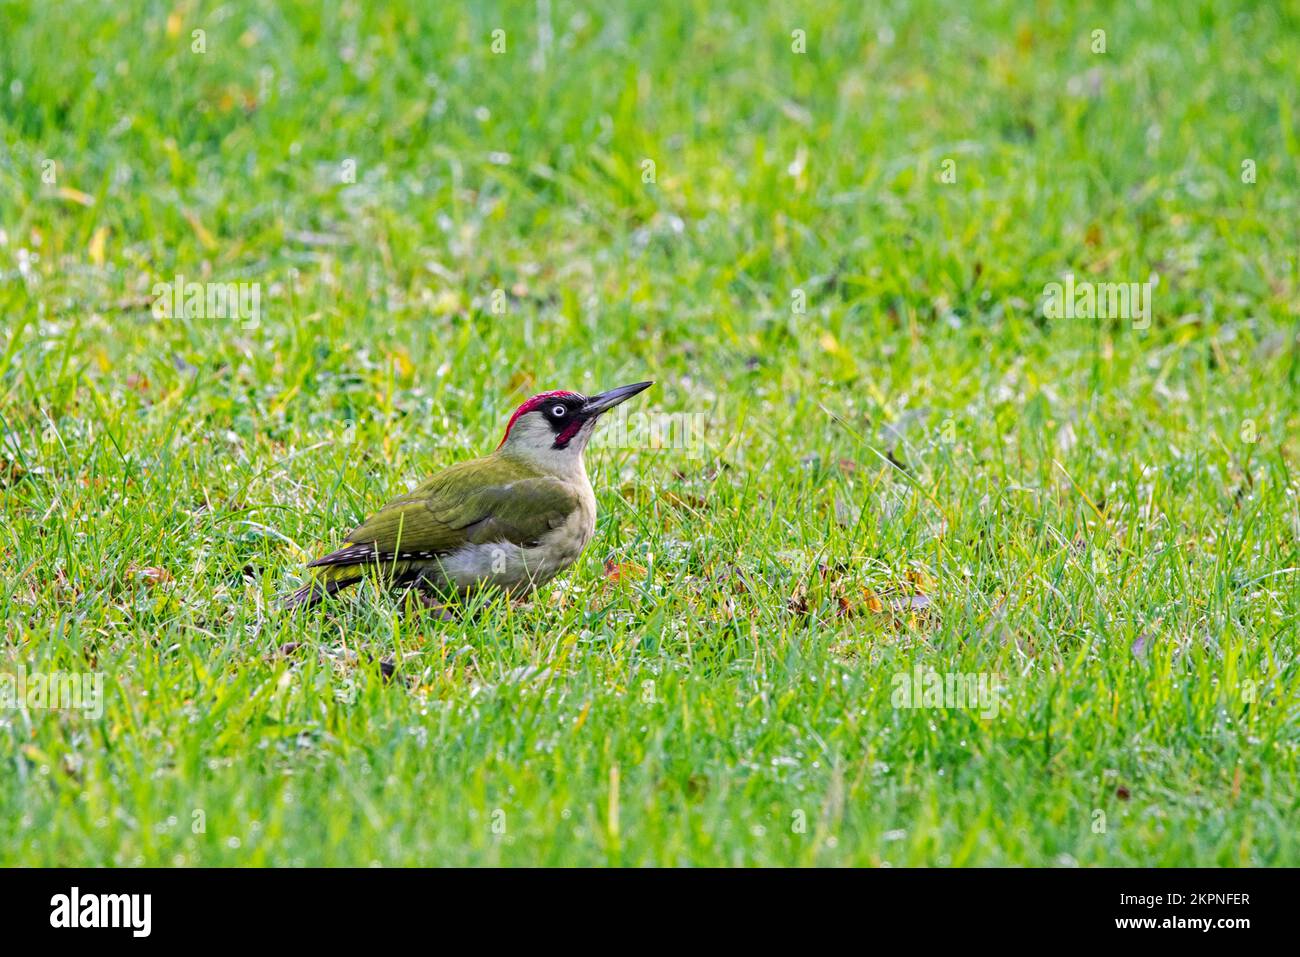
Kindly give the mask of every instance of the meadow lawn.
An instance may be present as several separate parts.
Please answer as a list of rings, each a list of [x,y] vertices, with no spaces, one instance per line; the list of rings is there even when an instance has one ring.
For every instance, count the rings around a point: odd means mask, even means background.
[[[1294,3],[1021,4],[996,2],[727,4],[688,0],[595,3],[5,2],[0,23],[0,674],[100,676],[102,708],[0,707],[0,865],[186,865],[1300,865],[1300,336],[1300,13]],[[446,622],[370,585],[309,614],[286,615],[273,600],[302,582],[303,566],[389,497],[453,461],[492,450],[514,405],[542,388],[595,391],[650,377],[658,382],[587,458],[600,509],[596,536],[575,568],[519,606],[484,595]],[[1152,283],[1148,316],[1048,316],[1044,289],[1073,283]],[[160,305],[187,282],[244,284],[248,313],[191,315]],[[982,703],[899,699],[933,676],[993,696]]]

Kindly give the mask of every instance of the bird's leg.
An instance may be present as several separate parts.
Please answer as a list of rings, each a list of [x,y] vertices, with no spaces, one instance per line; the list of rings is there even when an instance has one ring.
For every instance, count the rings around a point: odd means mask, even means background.
[[[507,597],[512,608],[516,610],[524,610],[530,607],[533,600],[535,589],[535,585],[530,582],[520,587],[512,588],[507,591]]]
[[[444,604],[437,598],[422,591],[417,590],[417,594],[424,608],[432,613],[439,619],[445,622],[451,622],[456,620],[456,616],[450,607]]]
[[[422,611],[432,612],[440,621],[455,621],[455,615],[442,594],[424,579],[417,579],[408,591],[408,595],[415,599],[419,604]]]

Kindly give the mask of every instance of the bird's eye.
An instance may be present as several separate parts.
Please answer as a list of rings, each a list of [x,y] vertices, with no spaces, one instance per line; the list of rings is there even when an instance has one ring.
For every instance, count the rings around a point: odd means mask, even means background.
[[[567,413],[566,407],[562,405],[555,405],[552,410],[552,415],[557,418],[562,417]]]

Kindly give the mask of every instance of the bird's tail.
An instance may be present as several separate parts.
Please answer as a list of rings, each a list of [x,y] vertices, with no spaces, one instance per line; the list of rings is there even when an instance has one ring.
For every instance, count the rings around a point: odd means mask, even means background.
[[[314,607],[328,594],[327,587],[313,580],[294,591],[279,597],[277,603],[283,608],[290,610]]]
[[[360,576],[339,576],[337,567],[316,571],[311,580],[296,590],[280,597],[278,601],[281,607],[290,610],[313,607],[342,589],[360,580]]]

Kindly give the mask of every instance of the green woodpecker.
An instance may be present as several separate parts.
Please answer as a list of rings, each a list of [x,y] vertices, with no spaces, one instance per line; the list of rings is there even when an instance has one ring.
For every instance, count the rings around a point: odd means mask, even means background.
[[[373,573],[396,585],[415,585],[439,595],[464,594],[482,586],[495,586],[514,596],[523,596],[572,565],[595,532],[595,501],[582,456],[601,415],[653,384],[644,381],[588,397],[570,391],[552,391],[533,396],[515,410],[496,450],[488,456],[455,464],[391,502],[346,536],[348,545],[309,563],[313,580],[283,600],[288,607],[310,606]]]

